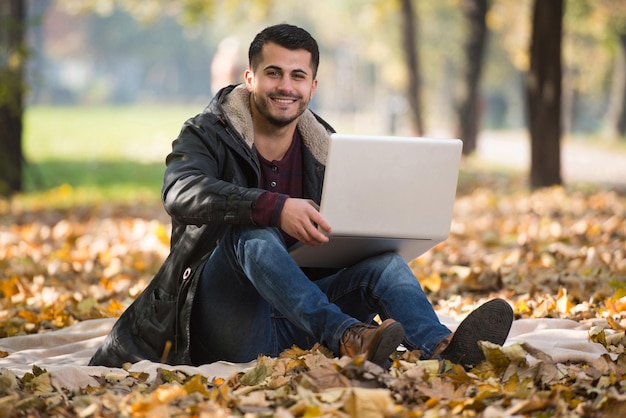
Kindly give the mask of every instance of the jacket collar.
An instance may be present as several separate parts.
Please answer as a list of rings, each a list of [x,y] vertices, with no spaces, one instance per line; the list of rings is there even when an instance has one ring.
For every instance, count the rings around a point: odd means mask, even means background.
[[[211,110],[221,114],[231,123],[233,127],[242,137],[249,147],[252,147],[254,140],[254,136],[251,112],[250,109],[250,94],[242,83],[238,85],[228,87],[219,92],[216,98],[218,100],[213,104],[216,108]],[[318,161],[325,165],[328,152],[330,132],[308,108],[300,118],[297,127],[302,138],[304,144]]]

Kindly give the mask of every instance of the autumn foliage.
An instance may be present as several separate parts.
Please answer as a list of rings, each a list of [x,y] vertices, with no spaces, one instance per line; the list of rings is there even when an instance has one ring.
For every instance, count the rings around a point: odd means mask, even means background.
[[[161,369],[156,377],[122,370],[98,377],[100,386],[71,391],[52,385],[49,373],[35,366],[32,372],[20,377],[7,370],[0,371],[0,415],[123,416],[369,416],[622,416],[626,411],[626,337],[626,196],[610,190],[557,187],[530,192],[508,180],[494,178],[460,182],[450,239],[410,264],[438,311],[453,316],[465,314],[489,298],[502,296],[514,306],[516,318],[564,318],[601,324],[590,329],[589,339],[604,345],[613,356],[606,355],[591,363],[571,362],[559,363],[525,343],[502,347],[484,344],[487,361],[471,370],[438,360],[420,361],[417,352],[398,352],[391,370],[385,371],[361,359],[333,358],[323,346],[305,351],[295,347],[278,358],[260,357],[254,369],[222,379]],[[87,319],[118,316],[146,285],[169,251],[169,221],[158,204],[132,206],[112,203],[53,208],[54,191],[38,207],[21,208],[19,199],[3,203],[0,230],[0,331],[2,337],[47,332]]]

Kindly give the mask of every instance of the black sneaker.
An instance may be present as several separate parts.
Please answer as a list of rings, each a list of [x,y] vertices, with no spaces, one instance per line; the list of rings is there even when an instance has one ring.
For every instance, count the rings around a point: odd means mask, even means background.
[[[514,314],[512,309],[508,303],[502,299],[494,299],[484,304],[469,314],[461,323],[453,335],[449,344],[440,354],[440,358],[468,367],[475,366],[486,359],[477,341],[487,341],[499,345],[503,345],[509,333],[512,323]]]

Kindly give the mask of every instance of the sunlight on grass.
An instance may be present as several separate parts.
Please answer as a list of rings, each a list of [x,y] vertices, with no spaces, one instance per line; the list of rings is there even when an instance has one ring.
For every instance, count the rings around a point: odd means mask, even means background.
[[[23,144],[26,163],[24,170],[25,193],[15,197],[23,204],[32,207],[44,201],[46,205],[57,200],[59,205],[113,201],[130,202],[142,200],[158,203],[163,173],[165,169],[165,158],[170,151],[172,142],[177,136],[184,121],[202,111],[205,104],[181,105],[93,106],[53,107],[40,106],[27,108],[25,115],[24,140]],[[470,193],[477,183],[503,193],[527,188],[527,171],[514,170],[504,164],[495,165],[474,157],[464,159],[459,176],[457,195]],[[61,199],[49,198],[63,188],[72,192]],[[583,141],[578,137],[569,141]],[[617,149],[621,144],[612,144]]]
[[[25,116],[24,151],[28,161],[37,162],[49,160],[67,160],[82,161],[123,159],[146,162],[163,161],[170,149],[171,141],[176,138],[184,121],[203,110],[201,105],[169,106],[153,106],[103,107],[32,107],[27,109]]]
[[[0,213],[18,213],[22,211],[34,211],[55,209],[65,209],[84,206],[98,206],[110,203],[152,206],[160,206],[159,188],[151,189],[138,187],[134,185],[125,185],[115,188],[91,186],[84,186],[74,187],[68,184],[63,184],[59,186],[44,190],[39,190],[13,196],[10,201],[0,201]]]
[[[106,200],[131,202],[137,199],[158,202],[166,155],[170,152],[172,140],[176,138],[184,121],[203,110],[203,105],[105,107],[32,107],[27,109],[25,116],[24,141],[24,152],[27,163],[24,171],[25,193],[17,197],[23,204],[31,207],[39,202],[57,202],[61,205],[67,204],[94,203]],[[49,197],[64,189],[66,195],[57,200]]]

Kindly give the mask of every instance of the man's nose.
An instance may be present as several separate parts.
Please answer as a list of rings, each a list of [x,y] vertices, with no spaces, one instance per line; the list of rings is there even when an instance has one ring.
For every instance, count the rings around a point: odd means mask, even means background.
[[[293,86],[292,81],[290,77],[286,75],[282,77],[279,84],[279,88],[281,91],[288,92],[292,92],[293,90]]]

